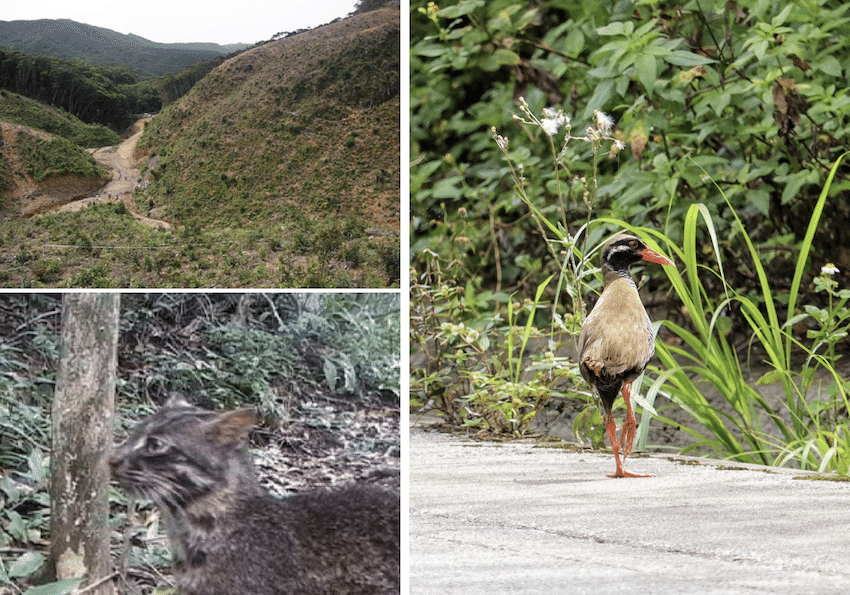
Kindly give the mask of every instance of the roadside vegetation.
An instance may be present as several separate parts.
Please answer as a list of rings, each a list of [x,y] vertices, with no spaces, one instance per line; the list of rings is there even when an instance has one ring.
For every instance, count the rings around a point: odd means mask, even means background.
[[[846,278],[850,260],[847,204],[850,94],[842,82],[850,63],[848,6],[824,1],[803,5],[696,1],[670,13],[657,4],[543,2],[536,5],[467,0],[442,3],[413,2],[411,65],[412,340],[411,402],[416,410],[436,408],[448,421],[481,431],[522,435],[544,407],[571,421],[577,440],[603,445],[601,418],[570,354],[582,320],[601,286],[596,249],[615,229],[628,228],[675,259],[679,270],[656,272],[641,290],[658,328],[657,361],[642,378],[640,448],[664,448],[648,442],[650,424],[679,428],[688,452],[745,461],[848,473],[850,433],[847,368],[843,361],[850,318]]]

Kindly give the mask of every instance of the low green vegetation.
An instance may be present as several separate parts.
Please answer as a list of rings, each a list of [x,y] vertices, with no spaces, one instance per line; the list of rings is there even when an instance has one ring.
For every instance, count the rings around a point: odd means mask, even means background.
[[[36,101],[8,91],[0,91],[0,120],[35,128],[65,139],[83,148],[94,148],[113,145],[120,143],[120,137],[112,130],[102,125],[85,123],[64,111],[49,107]]]
[[[200,230],[192,227],[169,233],[138,222],[121,204],[105,203],[93,205],[77,213],[61,213],[20,220],[8,220],[0,225],[0,254],[9,265],[0,272],[0,280],[6,287],[118,287],[135,288],[178,287],[193,288],[216,287],[383,287],[398,267],[398,238],[394,235],[374,238],[351,236],[364,225],[355,217],[317,222],[293,216],[285,233],[278,228]],[[343,267],[338,263],[357,263]]]
[[[110,179],[111,175],[104,167],[96,162],[85,150],[62,138],[45,139],[26,132],[19,132],[16,136],[17,149],[24,167],[28,174],[37,182],[41,182],[49,178],[64,175],[72,175],[89,178],[100,178],[105,182]]]
[[[570,355],[591,292],[602,289],[593,249],[616,229],[628,228],[679,262],[678,269],[654,273],[643,289],[644,300],[653,304],[659,366],[650,366],[642,380],[640,447],[663,448],[648,439],[651,424],[680,428],[688,453],[847,474],[850,463],[849,385],[844,359],[850,316],[846,286],[846,192],[850,184],[842,157],[850,147],[850,95],[842,83],[850,46],[837,32],[846,30],[848,7],[826,4],[776,6],[753,2],[694,2],[672,15],[653,4],[543,2],[537,5],[462,0],[442,4],[413,2],[411,75],[412,337],[411,399],[415,408],[436,408],[447,420],[489,432],[524,434],[539,410],[555,409],[572,422],[576,438],[601,447],[604,438],[597,408]]]

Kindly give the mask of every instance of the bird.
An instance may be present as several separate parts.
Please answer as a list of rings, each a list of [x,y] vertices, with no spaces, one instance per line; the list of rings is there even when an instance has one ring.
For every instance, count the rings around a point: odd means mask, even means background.
[[[599,299],[583,323],[578,342],[579,365],[582,376],[598,394],[604,409],[604,421],[616,462],[616,472],[608,477],[649,477],[626,472],[620,459],[621,450],[624,462],[631,450],[636,427],[636,422],[630,400],[632,383],[644,369],[654,353],[654,336],[650,319],[641,301],[636,283],[628,268],[641,260],[673,267],[673,261],[651,249],[637,237],[621,232],[608,239],[602,250],[601,265],[604,287]],[[617,442],[616,425],[611,411],[619,392],[623,395],[627,413],[620,440]]]

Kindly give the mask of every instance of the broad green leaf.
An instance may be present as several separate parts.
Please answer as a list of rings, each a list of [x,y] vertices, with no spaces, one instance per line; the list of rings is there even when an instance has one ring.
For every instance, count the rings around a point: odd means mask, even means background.
[[[772,27],[778,27],[784,24],[788,17],[793,7],[793,3],[789,3],[782,12],[771,20]]]
[[[493,53],[493,58],[498,64],[505,65],[517,65],[520,61],[520,57],[514,52],[510,50],[504,49],[498,49]]]
[[[760,62],[764,57],[768,48],[769,43],[767,39],[762,39],[752,45],[752,50]]]
[[[31,588],[25,591],[23,595],[66,595],[70,593],[81,584],[82,584],[84,579],[80,578],[74,579],[65,579]]]
[[[785,372],[782,370],[772,370],[762,375],[759,379],[756,380],[756,385],[770,385],[775,384],[781,382],[785,375]]]
[[[704,57],[694,53],[682,50],[678,50],[662,56],[663,59],[670,64],[685,67],[690,67],[708,64],[716,62],[715,60]]]
[[[602,110],[611,97],[612,97],[614,85],[616,81],[611,79],[607,80],[603,80],[596,85],[593,95],[588,103],[583,117],[588,118],[592,115],[594,110]]]
[[[482,7],[487,3],[483,0],[463,0],[457,4],[439,10],[437,14],[439,17],[451,19],[459,17],[470,13],[480,7]]]
[[[746,191],[746,195],[749,202],[763,215],[767,217],[770,213],[770,194],[765,188],[760,188],[758,189]]]
[[[577,56],[581,53],[585,46],[585,37],[583,32],[579,29],[572,29],[564,41],[564,49],[567,54],[573,57]]]
[[[648,95],[651,98],[657,75],[656,64],[656,59],[653,55],[642,54],[636,57],[634,65],[640,81]]]
[[[624,22],[615,21],[596,30],[597,34],[601,36],[628,35],[632,33],[634,29],[634,25],[630,21]]]
[[[35,552],[26,552],[19,557],[9,565],[8,570],[9,577],[14,578],[19,578],[28,576],[34,573],[40,568],[44,561],[44,557],[41,553]]]
[[[815,66],[821,71],[834,77],[839,78],[842,76],[842,69],[838,60],[833,56],[825,56],[824,58],[817,62]]]

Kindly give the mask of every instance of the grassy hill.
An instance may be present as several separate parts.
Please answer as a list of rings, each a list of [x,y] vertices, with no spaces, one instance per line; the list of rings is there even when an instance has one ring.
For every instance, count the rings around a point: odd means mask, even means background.
[[[7,265],[0,273],[0,282],[8,286],[173,287],[381,287],[398,283],[400,198],[399,10],[379,9],[259,46],[226,61],[150,122],[138,146],[146,188],[136,192],[135,204],[143,214],[171,223],[173,232],[148,228],[116,205],[96,205],[77,213],[66,213],[0,223],[0,254]]]
[[[0,21],[0,47],[31,54],[80,61],[95,65],[124,66],[142,79],[147,79],[185,69],[199,62],[243,49],[249,46],[241,44],[223,46],[211,43],[167,44],[154,42],[132,34],[126,35],[107,29],[93,26],[66,19],[41,19],[29,21]]]
[[[75,117],[62,110],[50,107],[36,101],[14,93],[0,90],[0,121],[18,124],[38,129],[63,138],[83,148],[91,148],[116,144],[121,140],[115,132],[104,126],[95,124],[87,124]]]

